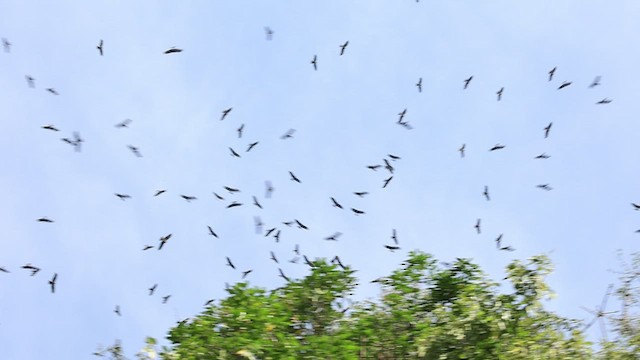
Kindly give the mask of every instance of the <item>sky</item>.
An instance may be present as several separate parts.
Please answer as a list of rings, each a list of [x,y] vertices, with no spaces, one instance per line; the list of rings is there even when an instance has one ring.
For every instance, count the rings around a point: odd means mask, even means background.
[[[394,271],[412,250],[420,249],[443,261],[471,257],[492,279],[501,280],[508,262],[548,253],[556,269],[547,280],[558,296],[546,305],[566,317],[588,320],[592,317],[579,306],[596,307],[620,267],[618,251],[629,254],[640,250],[640,214],[629,205],[640,200],[637,142],[640,50],[635,46],[640,28],[640,4],[635,1],[445,1],[382,0],[133,2],[129,1],[0,2],[0,35],[12,44],[8,52],[0,50],[0,165],[0,229],[0,266],[11,272],[0,274],[0,359],[80,359],[120,338],[128,357],[142,348],[146,335],[162,339],[176,322],[199,313],[208,299],[223,299],[225,284],[241,281],[241,271],[254,269],[247,279],[251,285],[274,289],[283,283],[268,253],[274,251],[288,277],[304,277],[307,266],[289,263],[296,243],[309,258],[338,256],[357,271],[360,284],[353,299],[376,298],[380,289],[369,281]],[[254,217],[281,231],[280,242],[255,232]],[[367,165],[383,164],[389,153],[398,156],[391,175],[384,167],[371,171]],[[173,234],[162,250],[141,251],[167,234]],[[60,138],[72,138],[77,131],[83,140],[79,153]],[[493,243],[498,234],[515,252],[498,251]],[[295,218],[309,227],[307,231],[281,224]],[[397,124],[398,114],[405,109],[411,130]],[[395,228],[401,251],[387,251]],[[21,267],[28,262],[42,269],[34,277]],[[265,198],[265,180],[274,184],[272,198]],[[57,273],[56,293],[51,294],[48,282]],[[336,232],[343,233],[336,243],[322,240]],[[601,333],[596,325],[588,332],[595,341]],[[35,88],[29,88],[24,75],[35,77]],[[136,157],[127,145],[137,146],[142,156]],[[173,46],[184,50],[179,53],[163,54]],[[273,30],[272,40],[265,38],[265,26]],[[332,196],[346,209],[331,207]],[[224,266],[227,255],[238,269]],[[292,138],[280,139],[290,129],[296,130]],[[131,118],[127,129],[114,125]],[[481,218],[482,234],[472,227]],[[255,195],[264,209],[251,205]],[[588,87],[599,75],[601,86]],[[506,145],[503,150],[489,151],[496,144]],[[104,56],[95,48],[102,39]],[[549,183],[551,192],[535,187]],[[233,200],[244,205],[226,209]],[[154,296],[146,289],[158,283]],[[60,131],[41,129],[49,123]],[[543,129],[553,122],[547,139]],[[180,195],[198,197],[188,203]],[[233,108],[223,121],[221,111]],[[223,186],[241,190],[232,195]],[[491,201],[482,195],[488,185]],[[208,235],[210,225],[220,238]],[[368,191],[362,199],[352,192]],[[465,158],[457,151],[465,143]],[[114,193],[131,195],[122,201]],[[317,72],[310,62],[317,55]],[[291,181],[289,170],[302,182]],[[348,209],[364,210],[358,217]],[[606,97],[611,104],[595,105]],[[36,222],[45,216],[54,223]],[[422,93],[415,85],[422,77]],[[549,159],[533,159],[544,152]],[[551,82],[547,72],[556,67]],[[495,93],[504,86],[499,102]],[[464,91],[464,79],[473,79]],[[248,153],[247,145],[260,142]],[[244,123],[242,138],[236,131]],[[557,90],[565,80],[572,84]],[[230,156],[232,147],[241,157]],[[339,49],[348,40],[343,56]],[[113,313],[119,304],[122,316]]]

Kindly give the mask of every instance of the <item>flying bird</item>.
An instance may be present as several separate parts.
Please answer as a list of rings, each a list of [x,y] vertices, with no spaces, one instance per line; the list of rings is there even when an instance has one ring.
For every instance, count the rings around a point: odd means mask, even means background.
[[[482,233],[481,232],[481,219],[477,219],[477,221],[474,227],[475,227],[478,234]]]
[[[242,274],[242,279],[245,279],[246,277],[247,276],[254,270],[250,269],[246,271],[243,271]]]
[[[355,215],[365,214],[365,212],[361,210],[353,208],[350,209],[354,212]]]
[[[497,144],[496,145],[492,147],[489,151],[494,151],[499,150],[505,148],[505,145]]]
[[[386,188],[389,183],[393,178],[393,175],[388,178],[384,180],[383,187],[381,188]]]
[[[422,92],[422,78],[419,78],[419,79],[418,83],[414,84],[417,86],[420,93]]]
[[[2,38],[2,41],[4,49],[5,52],[8,53],[10,52],[10,48],[12,45],[6,38]]]
[[[248,152],[260,142],[257,141],[249,144],[247,149],[246,152]]]
[[[43,217],[36,220],[39,222],[43,222],[52,223],[55,221],[48,219],[47,217]]]
[[[158,284],[155,284],[147,290],[149,290],[149,296],[152,296],[157,287]]]
[[[162,189],[161,190],[157,190],[155,194],[154,195],[154,196],[158,196],[166,192],[166,190]]]
[[[273,251],[270,251],[270,259],[277,263],[279,263],[279,262],[276,257]]]
[[[503,251],[507,251],[511,252],[516,250],[510,246],[504,246],[506,247],[501,247],[500,250]]]
[[[600,85],[601,77],[602,76],[596,76],[592,83],[590,84],[589,88],[592,88],[596,86]]]
[[[121,122],[115,125],[116,128],[124,128],[128,127],[128,125],[133,121],[130,119],[126,119]]]
[[[396,229],[392,229],[392,234],[391,239],[395,241],[393,242],[397,245],[398,244],[397,233]]]
[[[288,283],[290,280],[283,272],[280,268],[279,268],[278,267],[279,272],[279,276],[286,280]]]
[[[294,252],[296,255],[300,255],[299,246],[297,243],[294,248]]]
[[[11,272],[7,270],[3,267],[0,267],[0,272],[9,273]]]
[[[342,234],[341,232],[337,232],[332,235],[325,238],[324,239],[324,240],[331,241],[337,241],[337,240]]]
[[[536,186],[536,187],[547,191],[549,191],[553,189],[548,185],[550,184],[541,184]]]
[[[473,76],[470,76],[468,79],[464,80],[464,89],[467,89],[469,85],[469,84],[473,78]]]
[[[488,186],[485,186],[484,189],[483,195],[484,195],[487,201],[490,201],[489,191]]]
[[[394,170],[394,169],[392,165],[386,160],[388,159],[383,159],[383,160],[385,163],[385,167],[392,175]]]
[[[272,192],[273,194],[274,189],[270,181],[265,181],[265,198],[271,198]]]
[[[406,114],[407,110],[406,107],[404,110],[397,114],[399,115],[398,123],[402,123],[401,122]]]
[[[149,245],[145,245],[142,250],[144,251],[154,248],[154,246]]]
[[[229,186],[224,186],[224,189],[228,191],[229,193],[240,192],[240,190],[235,188],[227,187]]]
[[[53,88],[47,88],[46,91],[47,91],[54,95],[59,95],[59,93]]]
[[[354,194],[360,197],[363,197],[369,193],[367,192],[354,192]]]
[[[245,127],[244,122],[237,130],[238,134],[238,138],[241,138],[243,133],[244,125]]]
[[[27,82],[29,87],[31,88],[35,88],[35,80],[32,76],[28,75],[26,75],[25,78]]]
[[[204,306],[207,306],[211,304],[215,301],[214,299],[210,299],[208,300],[206,301],[208,302],[205,302]]]
[[[534,158],[535,159],[546,159],[550,158],[550,155],[545,154],[547,153],[543,153],[539,155]]]
[[[54,273],[54,275],[52,279],[48,282],[50,286],[52,294],[53,293],[55,293],[55,289],[57,278],[57,273]]]
[[[640,205],[635,203],[631,203],[631,204],[635,211],[636,210],[640,210]]]
[[[231,151],[231,156],[237,157],[240,158],[240,156],[233,148],[229,147],[230,153]]]
[[[378,171],[376,170],[381,167],[381,165],[369,165],[366,167],[374,171]]]
[[[289,138],[293,138],[293,134],[294,134],[296,130],[294,129],[289,129],[285,134],[280,137],[280,138],[284,140]]]
[[[292,182],[293,181],[300,183],[302,182],[290,171],[289,172]]]
[[[115,197],[116,196],[122,200],[130,199],[131,197],[130,195],[126,194],[115,193]]]
[[[120,308],[119,305],[116,305],[114,312],[119,316],[121,316]]]
[[[562,83],[558,88],[558,90],[562,89],[572,84],[572,82],[571,82],[566,81]]]
[[[543,129],[545,132],[545,138],[549,137],[548,136],[553,123],[551,122]]]
[[[264,225],[260,217],[258,216],[254,216],[255,231],[257,235],[258,234],[262,233],[262,226]]]
[[[607,98],[605,98],[601,100],[596,103],[597,104],[608,104],[612,102],[613,101]]]
[[[501,248],[501,240],[503,236],[503,234],[500,234],[495,240],[496,244],[496,248],[499,249]]]
[[[333,201],[333,206],[338,208],[343,209],[343,206],[336,201],[335,198],[331,197],[332,203]]]
[[[389,158],[393,161],[399,160],[402,158],[400,157],[392,154],[388,154]]]
[[[166,304],[171,296],[172,295],[168,295],[161,298],[163,299],[162,302],[164,304]]]
[[[132,152],[136,157],[142,157],[141,152],[140,154],[139,148],[132,145],[127,145],[127,146]]]
[[[37,274],[40,270],[40,268],[36,267],[29,263],[25,265],[20,268],[26,269],[31,271],[31,276],[33,276]]]
[[[549,77],[548,81],[552,81],[552,79],[557,68],[558,67],[555,67],[548,72],[549,76]]]
[[[221,196],[215,192],[213,192],[214,196],[219,200],[224,200],[224,197]]]
[[[273,30],[269,27],[264,27],[266,39],[268,40],[272,40],[273,34],[274,34]]]
[[[233,108],[231,107],[227,109],[222,111],[222,115],[220,120],[224,120],[227,116],[232,110]]]
[[[401,249],[400,248],[399,246],[385,245],[384,246],[384,247],[393,252],[393,251]]]
[[[209,231],[209,234],[215,237],[216,238],[218,238],[218,236],[214,231],[211,226],[207,226]]]
[[[225,264],[235,270],[236,268],[229,257],[226,257],[227,264]]]
[[[175,47],[171,47],[171,48],[165,51],[164,54],[178,53],[183,51],[184,50]]]
[[[297,224],[299,228],[303,229],[308,230],[308,227],[299,221],[300,220],[295,219],[294,220]]]
[[[257,198],[255,197],[257,196],[253,196],[253,204],[261,209],[263,208],[261,204],[259,203]]]
[[[278,228],[274,227],[272,228],[267,230],[264,236],[267,237],[274,231]]]
[[[274,237],[276,240],[276,242],[279,242],[280,241],[280,237],[281,231],[279,230],[275,233]]]
[[[100,42],[98,46],[95,47],[99,50],[100,56],[103,56],[103,40],[100,40]]]
[[[503,93],[504,87],[502,87],[497,93],[496,91],[497,97],[497,101],[500,101],[501,99],[501,97]]]
[[[341,57],[344,54],[345,50],[349,43],[349,41],[347,41],[342,45],[340,45],[341,50],[340,53]]]
[[[465,156],[465,152],[466,144],[463,144],[458,150],[460,153],[461,158],[464,158]]]
[[[191,202],[192,200],[196,200],[197,198],[198,197],[185,195],[180,195],[182,198],[188,202]]]
[[[232,203],[227,206],[227,208],[231,208],[236,207],[244,205],[243,204],[236,201],[233,201]]]
[[[158,248],[158,250],[161,250],[164,245],[172,236],[171,232],[170,234],[163,236],[160,239],[160,244]]]
[[[310,62],[313,66],[315,71],[317,71],[317,55],[314,55],[314,56],[311,62]]]

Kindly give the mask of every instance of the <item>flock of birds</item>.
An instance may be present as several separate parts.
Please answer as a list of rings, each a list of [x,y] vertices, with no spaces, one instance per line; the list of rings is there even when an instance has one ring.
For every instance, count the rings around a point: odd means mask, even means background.
[[[368,169],[376,172],[382,168],[389,174],[382,180],[381,188],[388,188],[395,175],[396,165],[401,159],[399,155],[389,154],[378,164],[366,165]],[[264,230],[265,225],[259,216],[254,216],[255,232],[279,241],[283,230],[277,225]],[[345,205],[334,197],[328,199],[328,205],[340,210],[349,209],[355,216],[366,215],[365,210]],[[74,131],[71,136],[60,138],[63,142],[73,147],[75,151],[80,152],[84,141],[78,132]],[[173,234],[169,233],[160,237],[157,244],[147,244],[141,250],[147,251],[155,248],[159,251],[167,248]],[[293,251],[296,256],[288,261],[295,264],[302,258],[307,265],[314,267],[314,262],[301,252],[297,243]],[[396,229],[392,229],[391,236],[392,243],[382,245],[390,251],[400,250],[400,246]],[[302,230],[310,230],[308,226],[298,219],[291,219],[281,223],[287,227],[295,227]],[[398,115],[397,124],[409,130],[414,129],[406,119],[407,111],[405,107]],[[514,251],[514,247],[503,244],[503,233],[494,238],[496,247],[499,251]],[[30,262],[20,268],[30,272],[31,277],[37,275],[41,269]],[[275,189],[270,181],[266,181],[264,198],[270,199]],[[58,277],[55,271],[48,282],[51,293],[55,293]],[[221,111],[220,122],[232,116],[233,106]],[[250,205],[263,210],[263,205],[256,196],[251,196]],[[141,150],[133,145],[126,145],[135,157],[143,157]],[[225,206],[230,209],[247,205],[237,200],[232,200]],[[316,54],[309,60],[315,72],[319,70],[319,60]],[[132,120],[127,119],[114,125],[117,128],[123,129],[131,126]],[[105,43],[101,39],[96,47],[100,57],[105,55]],[[491,201],[490,187],[486,184],[481,194],[487,201]],[[340,45],[338,55],[343,57],[347,52],[349,40]],[[323,238],[327,241],[338,241],[342,233],[336,232]],[[474,79],[473,75],[462,81],[462,90],[468,89]],[[10,54],[12,43],[3,37],[2,44],[5,52]],[[289,178],[293,183],[302,184],[302,179],[289,170]],[[182,53],[184,49],[172,47],[163,52],[167,55]],[[296,129],[290,129],[279,138],[286,140],[294,137]],[[238,188],[227,186],[222,187],[231,196],[242,191]],[[131,200],[132,196],[125,193],[114,193],[115,197],[123,201]],[[543,130],[544,139],[550,136],[553,122],[550,122]],[[481,223],[482,219],[478,218],[473,226],[477,234],[482,234]],[[32,76],[26,75],[27,87],[36,88],[35,80]],[[198,200],[195,195],[179,194],[181,198],[188,202]],[[54,124],[42,125],[42,129],[54,132],[60,131]],[[491,152],[505,149],[506,145],[498,143],[487,150]],[[572,85],[572,81],[564,81],[556,88],[561,91]],[[501,101],[505,93],[505,86],[496,91],[497,101]],[[590,83],[589,89],[600,85],[602,77],[598,76]],[[535,185],[541,190],[549,191],[553,189],[549,183]],[[272,29],[265,27],[266,40],[272,40],[274,33]],[[218,234],[211,226],[207,225],[208,235],[218,239]],[[231,258],[227,256],[225,265],[235,270],[238,270]],[[230,155],[239,158],[243,155],[237,150],[229,146]],[[340,257],[336,255],[331,262],[345,269]],[[256,141],[247,145],[245,152],[251,152],[260,142]],[[553,81],[557,68],[555,67],[548,72],[548,82]],[[278,257],[272,250],[268,259],[280,265]],[[458,150],[461,158],[465,158],[466,144],[462,144]],[[238,139],[243,137],[244,123],[236,129]],[[47,217],[41,217],[36,220],[41,223],[52,223],[55,221]],[[611,99],[605,98],[595,103],[600,106],[612,103]],[[157,197],[167,193],[168,189],[157,189],[153,195]],[[241,271],[242,279],[250,275],[254,269],[245,269]],[[420,77],[415,85],[420,93],[423,89],[423,81]],[[148,289],[149,296],[154,295],[159,284],[155,284]],[[278,266],[278,275],[287,281],[291,280]],[[361,198],[370,194],[365,191],[355,191],[354,195]],[[549,159],[550,155],[542,153],[533,158],[541,160]],[[54,87],[44,89],[52,95],[60,95]],[[216,200],[227,201],[223,195],[213,191]],[[162,303],[167,303],[171,297],[171,293],[162,297]],[[116,305],[114,311],[118,316],[122,315],[120,305]],[[632,203],[634,209],[640,211],[640,204]],[[9,273],[10,271],[4,267],[0,267],[0,272]],[[204,305],[210,305],[214,300],[209,299]],[[380,282],[379,278],[372,282]]]

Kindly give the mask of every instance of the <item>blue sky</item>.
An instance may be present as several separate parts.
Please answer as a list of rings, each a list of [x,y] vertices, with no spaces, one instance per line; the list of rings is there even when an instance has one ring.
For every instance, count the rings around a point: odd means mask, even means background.
[[[472,258],[495,279],[501,279],[507,262],[547,252],[557,268],[548,281],[559,296],[547,305],[567,317],[590,319],[579,306],[594,307],[616,275],[606,270],[618,268],[617,250],[639,251],[640,214],[629,205],[640,200],[636,144],[640,132],[637,71],[640,4],[633,1],[510,1],[473,2],[469,1],[229,1],[155,2],[101,1],[80,4],[71,1],[43,2],[29,0],[0,3],[0,35],[12,43],[11,52],[0,52],[0,105],[3,112],[0,139],[0,185],[1,211],[0,265],[12,273],[0,273],[0,357],[8,359],[71,359],[88,357],[97,347],[121,339],[129,356],[141,349],[145,336],[163,337],[175,322],[198,313],[207,299],[224,297],[224,284],[240,281],[240,270],[252,269],[250,284],[274,289],[282,282],[268,252],[275,251],[287,276],[302,277],[307,266],[289,263],[296,243],[309,258],[340,256],[361,278],[356,299],[376,297],[379,288],[368,282],[395,269],[409,250],[421,249],[446,262],[458,257]],[[366,166],[380,164],[389,153],[400,156],[388,188],[381,189],[387,170],[370,171]],[[281,242],[254,233],[254,215],[281,231]],[[60,140],[76,131],[85,139],[80,153]],[[367,213],[361,216],[331,207],[330,197]],[[493,241],[500,233],[516,252],[497,252]],[[140,251],[145,244],[157,246],[160,236],[174,234],[162,250]],[[387,252],[392,230],[397,228],[401,251]],[[406,108],[411,131],[397,125],[398,113]],[[295,218],[309,226],[308,232],[281,224]],[[43,269],[35,277],[19,267],[28,262]],[[272,199],[263,198],[266,179],[276,187]],[[58,272],[57,292],[51,295],[47,281]],[[337,243],[322,240],[337,231],[344,233]],[[162,54],[172,45],[184,49],[180,54]],[[477,218],[483,219],[481,236],[472,228]],[[224,266],[226,255],[234,261],[238,272]],[[135,157],[126,145],[138,146],[143,157]],[[127,129],[113,126],[127,118],[133,120]],[[50,225],[34,221],[44,215],[56,221]],[[35,77],[35,89],[28,88],[24,75]],[[293,139],[279,139],[290,128],[296,129]],[[274,30],[273,40],[265,40],[265,25]],[[588,88],[595,76],[602,76],[601,86]],[[466,157],[461,160],[457,148],[466,143]],[[225,208],[233,200],[245,203],[240,208]],[[122,202],[113,193],[130,194],[132,198]],[[546,182],[554,189],[547,192],[535,187]],[[507,145],[502,151],[488,152],[497,143]],[[489,185],[491,201],[486,201],[481,192]],[[265,209],[250,205],[255,194]],[[300,184],[289,180],[289,170],[302,180]],[[229,146],[240,152],[241,158],[230,157]],[[157,283],[156,295],[148,296],[147,288]],[[260,143],[248,154],[245,147],[256,140]],[[353,195],[356,190],[370,192],[364,199]],[[104,57],[94,47],[103,39]],[[542,128],[554,122],[548,139]],[[605,97],[614,101],[606,105],[594,105]],[[198,197],[188,204],[179,194]],[[207,235],[209,224],[221,238]],[[562,81],[572,81],[568,88],[557,90]],[[462,80],[474,75],[467,91]],[[234,108],[222,122],[222,109]],[[39,128],[53,123],[59,132]],[[318,55],[318,72],[309,62]],[[494,92],[506,88],[499,103]],[[551,159],[532,159],[544,151]],[[341,57],[339,44],[350,43]],[[242,190],[230,195],[223,186]],[[551,83],[547,72],[558,67]],[[422,77],[422,94],[414,85]],[[240,140],[235,129],[245,124]],[[120,304],[122,318],[112,311]],[[55,87],[58,97],[44,90]],[[161,296],[173,295],[164,305]],[[168,190],[154,198],[157,189]]]

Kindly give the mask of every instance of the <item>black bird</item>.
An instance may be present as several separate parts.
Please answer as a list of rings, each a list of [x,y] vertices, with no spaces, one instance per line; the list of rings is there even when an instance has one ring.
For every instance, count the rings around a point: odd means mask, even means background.
[[[128,127],[128,126],[132,121],[132,120],[127,118],[121,122],[115,125],[116,128],[124,128]]]
[[[601,77],[602,76],[596,76],[592,83],[590,84],[589,88],[592,88],[596,86],[600,85]]]
[[[231,153],[231,155],[239,158],[241,157],[233,148],[229,147],[229,149]]]
[[[31,76],[30,75],[26,75],[25,78],[27,81],[29,87],[31,88],[35,88],[35,82],[34,84],[35,79]]]
[[[511,252],[516,250],[510,246],[504,246],[506,247],[501,247],[500,250],[505,251],[509,251]]]
[[[249,144],[247,149],[246,152],[248,152],[260,142],[257,141]]]
[[[242,279],[245,279],[248,274],[249,274],[254,270],[250,269],[246,271],[244,271],[242,273]]]
[[[2,38],[3,48],[4,46],[4,51],[8,53],[10,52],[10,48],[12,44],[5,38]]]
[[[465,156],[465,150],[466,144],[464,144],[457,150],[460,152],[461,158],[464,158]]]
[[[54,275],[52,279],[48,282],[50,286],[52,294],[53,293],[55,293],[55,287],[57,279],[57,273],[54,273]]]
[[[168,295],[161,298],[163,299],[162,303],[165,304],[166,304],[171,296],[172,295]]]
[[[280,268],[279,268],[278,267],[279,272],[279,276],[286,280],[288,283],[290,280],[283,272]]]
[[[398,242],[396,229],[392,229],[392,234],[391,239],[395,241],[394,242],[397,246]]]
[[[265,181],[265,198],[271,198],[272,192],[273,194],[274,189],[270,181]]]
[[[473,76],[470,76],[468,79],[464,80],[464,89],[467,89],[471,80],[473,79]]]
[[[344,270],[346,270],[346,268],[342,263],[338,255],[336,255],[331,261],[332,264],[336,264],[336,263]]]
[[[544,128],[545,134],[545,138],[547,138],[549,134],[550,130],[552,126],[552,122],[551,122]]]
[[[211,304],[215,301],[214,299],[210,299],[203,305],[206,306],[207,306]]]
[[[558,67],[555,67],[548,72],[549,76],[549,80],[547,81],[551,81],[557,68]]]
[[[596,103],[597,104],[608,104],[612,102],[613,101],[607,98],[605,98]]]
[[[406,114],[407,110],[406,107],[402,112],[398,113],[399,116],[398,123],[402,123],[401,122]]]
[[[324,240],[333,241],[337,241],[338,237],[339,237],[343,234],[341,232],[337,232],[332,235],[325,238],[324,239]]]
[[[474,227],[475,227],[478,234],[482,233],[481,232],[481,219],[477,219],[477,221]]]
[[[95,47],[99,50],[100,56],[103,56],[103,40],[100,40],[100,42],[98,46]]]
[[[631,203],[631,204],[635,211],[636,210],[640,210],[640,205],[635,203]]]
[[[185,195],[180,195],[182,198],[188,202],[191,202],[192,200],[196,200],[197,198],[198,197]]]
[[[399,246],[385,245],[384,246],[384,247],[392,251],[399,250],[400,248]]]
[[[229,257],[226,257],[227,264],[225,265],[228,266],[235,270],[236,268]]]
[[[311,62],[310,62],[313,66],[315,71],[317,71],[317,55],[314,55],[314,56]]]
[[[297,243],[294,248],[294,252],[296,255],[300,255],[299,246]]]
[[[418,84],[417,82],[416,85],[417,86],[420,93],[422,92],[422,78],[419,78]]]
[[[497,93],[496,91],[497,97],[497,101],[500,101],[501,99],[501,97],[503,93],[504,87],[502,87]]]
[[[130,195],[126,194],[115,193],[115,197],[116,196],[122,200],[130,199],[131,197]]]
[[[276,257],[273,251],[270,251],[270,259],[277,263],[279,263],[279,262]]]
[[[265,35],[267,40],[272,40],[273,34],[274,33],[272,29],[269,28],[271,27],[266,27],[264,28],[265,32]]]
[[[36,220],[39,222],[43,222],[52,223],[55,221],[48,219],[47,217],[43,217]]]
[[[147,290],[149,290],[149,296],[152,296],[157,287],[158,284],[155,284]]]
[[[153,248],[154,246],[149,245],[145,245],[142,250],[145,251]]]
[[[227,109],[222,111],[222,115],[220,120],[224,120],[229,113],[230,113],[233,108],[231,107]]]
[[[388,154],[389,158],[394,161],[399,160],[402,158],[400,157],[392,154]]]
[[[31,276],[33,276],[37,274],[40,270],[40,268],[36,267],[29,263],[25,265],[20,268],[26,269],[31,271]]]
[[[492,147],[489,151],[493,151],[498,150],[505,148],[505,145],[497,144],[496,145]]]
[[[257,235],[258,234],[262,233],[262,226],[264,225],[262,222],[261,218],[258,216],[254,216],[255,231]]]
[[[355,215],[365,214],[365,212],[364,211],[353,208],[350,209],[354,212]]]
[[[295,257],[289,260],[287,260],[291,263],[297,264],[299,260],[299,257]]]
[[[235,201],[232,202],[232,203],[227,206],[227,208],[231,208],[241,206],[244,204],[240,203],[239,203]]]
[[[303,229],[308,230],[308,227],[296,219],[293,220],[297,223],[297,224],[299,228]]]
[[[280,240],[280,235],[281,231],[279,229],[274,236],[274,237],[276,240],[276,242],[279,242]]]
[[[209,234],[215,237],[216,238],[218,238],[218,236],[214,231],[211,226],[207,226],[209,231]]]
[[[382,166],[380,165],[370,165],[366,167],[374,171],[378,171],[376,170]]]
[[[164,54],[178,53],[183,51],[184,50],[175,47],[171,47],[171,48],[165,51]]]
[[[289,227],[293,225],[295,221],[286,221],[288,222],[283,222],[284,225],[289,226]]]
[[[260,203],[259,203],[257,198],[254,195],[253,198],[253,204],[261,209],[262,209],[262,207]]]
[[[127,146],[132,152],[136,157],[142,157],[141,152],[140,154],[139,148],[132,145],[127,145]]]
[[[11,272],[2,267],[0,267],[0,272],[9,273]]]
[[[354,194],[360,197],[363,197],[369,193],[367,192],[354,192]]]
[[[385,163],[385,167],[392,175],[394,170],[394,169],[392,165],[386,160],[388,159],[383,159],[383,160]]]
[[[121,316],[120,308],[119,305],[116,305],[114,312],[119,316]]]
[[[219,200],[224,200],[224,198],[215,192],[213,192],[214,196]]]
[[[543,184],[535,186],[537,187],[544,190],[549,191],[553,189],[548,185],[550,184]]]
[[[546,159],[550,158],[550,155],[545,154],[547,153],[543,153],[539,155],[534,158],[535,159]]]
[[[227,187],[229,186],[224,186],[224,189],[228,191],[229,193],[240,192],[240,190],[235,188]]]
[[[503,236],[503,234],[500,234],[495,240],[496,244],[496,248],[499,249],[501,248],[501,240]]]
[[[343,209],[343,206],[336,201],[333,197],[331,197],[332,203],[333,201],[333,206],[338,208]]]
[[[342,45],[340,45],[341,50],[340,53],[341,57],[343,55],[345,50],[349,43],[349,41],[347,41]]]
[[[301,181],[290,171],[289,171],[290,177],[291,175],[291,180],[294,181],[299,182],[297,183],[301,183]]]
[[[284,140],[288,138],[293,138],[293,134],[294,134],[296,130],[294,129],[289,129],[285,134],[280,137],[280,138]]]
[[[166,190],[164,189],[160,189],[162,190],[157,190],[155,194],[154,195],[154,196],[158,196],[166,192]]]
[[[237,130],[238,134],[238,138],[241,138],[243,133],[244,126],[244,122]]]
[[[80,151],[80,149],[81,145],[84,140],[80,137],[80,134],[76,131],[73,132],[74,140],[75,151]]]
[[[410,125],[408,121],[403,122],[399,121],[396,123],[404,127],[409,130],[410,130],[414,128]]]
[[[172,234],[170,232],[170,234],[163,236],[160,239],[160,244],[158,248],[158,250],[161,250],[165,243],[171,238]]]
[[[388,178],[384,180],[384,183],[382,188],[386,188],[389,183],[393,178],[393,175]]]
[[[485,185],[483,194],[488,202],[489,200],[490,202],[489,189],[488,191],[488,186],[486,186]]]
[[[267,230],[264,236],[267,237],[274,231],[278,228],[274,227],[272,228]]]
[[[314,266],[313,262],[310,261],[306,255],[303,255],[303,256],[305,262],[308,266],[313,268]]]
[[[572,82],[571,82],[566,81],[562,83],[558,88],[558,90],[562,89],[572,84]]]
[[[54,95],[59,95],[59,93],[53,88],[47,88],[46,91],[47,91]]]

